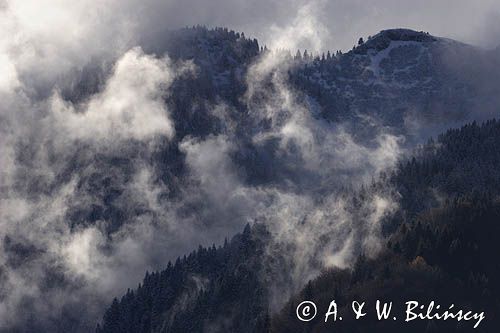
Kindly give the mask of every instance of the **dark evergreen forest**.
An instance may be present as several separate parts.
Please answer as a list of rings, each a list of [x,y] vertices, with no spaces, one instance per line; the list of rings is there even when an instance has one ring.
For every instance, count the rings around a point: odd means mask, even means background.
[[[179,332],[183,331],[284,332],[402,332],[441,332],[468,331],[473,326],[468,322],[421,321],[404,324],[387,321],[378,321],[373,313],[361,321],[345,315],[343,322],[325,324],[322,316],[308,323],[299,322],[295,314],[296,305],[305,299],[314,300],[319,309],[326,310],[331,300],[344,305],[339,311],[349,312],[347,307],[352,300],[363,300],[373,305],[377,299],[393,301],[395,309],[404,309],[403,300],[417,299],[422,302],[436,300],[444,304],[455,304],[464,308],[486,311],[487,318],[477,331],[496,332],[500,310],[500,263],[495,259],[500,250],[500,243],[495,239],[500,231],[500,173],[495,169],[500,163],[500,123],[494,119],[479,125],[474,122],[457,129],[451,129],[419,148],[411,158],[401,162],[391,174],[384,174],[369,187],[352,196],[360,198],[364,192],[377,188],[381,182],[390,182],[400,194],[400,208],[387,223],[385,249],[375,259],[366,254],[360,255],[352,269],[329,269],[308,283],[300,293],[292,297],[279,313],[270,313],[266,299],[266,286],[263,282],[260,259],[269,235],[262,225],[247,226],[244,231],[222,246],[201,249],[168,265],[166,270],[147,274],[137,289],[130,290],[122,298],[113,300],[96,332]]]

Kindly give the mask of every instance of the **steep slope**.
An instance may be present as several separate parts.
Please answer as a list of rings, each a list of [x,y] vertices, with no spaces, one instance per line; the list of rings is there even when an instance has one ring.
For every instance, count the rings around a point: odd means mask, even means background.
[[[308,60],[306,64],[298,68],[294,78],[295,84],[317,99],[322,107],[322,113],[326,118],[339,121],[354,120],[365,127],[374,126],[389,126],[396,131],[418,139],[437,133],[454,124],[470,119],[484,119],[498,110],[494,101],[498,102],[495,95],[498,91],[491,82],[498,71],[498,57],[491,56],[493,51],[482,50],[453,40],[431,36],[427,33],[403,29],[383,30],[347,53],[324,59]]]
[[[382,31],[348,53],[325,58],[302,57],[293,59],[293,64],[289,72],[291,89],[308,104],[310,100],[316,100],[320,108],[319,114],[329,121],[344,123],[359,140],[369,139],[382,131],[394,132],[405,136],[407,146],[411,147],[431,134],[456,122],[460,123],[470,118],[483,118],[493,110],[487,107],[494,105],[496,89],[483,89],[484,78],[494,81],[494,74],[497,58],[490,53],[458,42],[432,36],[426,33],[400,29]],[[172,95],[178,143],[186,137],[202,138],[223,133],[228,120],[238,125],[245,124],[248,116],[245,104],[240,103],[237,94],[227,99],[225,89],[230,86],[237,87],[240,92],[245,90],[244,73],[250,64],[261,56],[255,42],[247,41],[249,53],[243,57],[237,50],[241,36],[222,30],[211,31],[201,28],[183,30],[177,34],[171,50],[177,59],[191,59],[201,67],[205,74],[200,77],[179,80]],[[387,234],[393,232],[403,223],[412,223],[417,215],[439,205],[443,197],[466,194],[478,184],[495,184],[492,168],[497,162],[495,154],[483,155],[484,163],[469,157],[484,151],[482,145],[495,142],[498,129],[494,122],[480,130],[473,124],[459,132],[460,141],[451,132],[440,138],[437,144],[428,144],[425,149],[437,155],[415,156],[424,166],[416,167],[412,161],[400,166],[397,172],[382,181],[391,183],[401,195],[400,208],[385,226]],[[245,127],[233,137],[237,150],[230,155],[246,177],[245,182],[250,184],[277,183],[287,170],[280,170],[280,153],[272,143],[258,146],[245,133]],[[174,183],[185,171],[184,156],[174,144],[160,154],[158,168],[164,173],[162,178]],[[212,106],[205,101],[222,101],[230,106],[224,119],[216,118],[210,111]],[[221,81],[219,73],[224,73],[226,65],[235,67],[234,74]],[[275,174],[266,177],[255,170],[275,170]],[[469,158],[465,164],[460,162],[461,155],[457,155],[462,149]],[[221,53],[229,52],[231,60],[223,60]],[[295,183],[296,179],[285,177],[282,181]],[[420,174],[421,170],[430,170],[436,174]],[[220,43],[234,47],[228,52]],[[185,208],[193,212],[198,208],[194,205]],[[476,138],[475,130],[483,134]],[[496,147],[488,145],[490,153]],[[445,156],[450,156],[449,160],[439,160]],[[244,60],[240,65],[235,59]],[[177,192],[173,186],[172,196]],[[298,190],[303,185],[296,183]]]
[[[474,120],[484,120],[496,115],[500,93],[500,58],[497,50],[485,50],[449,39],[407,29],[391,29],[381,31],[346,53],[320,57],[312,55],[281,59],[285,62],[292,58],[289,81],[291,90],[302,96],[304,101],[315,101],[319,107],[318,111],[325,119],[354,126],[359,135],[377,132],[381,128],[408,136],[411,144],[441,132],[452,126]],[[237,124],[245,123],[247,107],[241,100],[247,87],[246,77],[249,66],[259,60],[263,54],[257,40],[246,38],[244,34],[223,28],[208,29],[198,26],[165,32],[162,42],[145,39],[141,42],[145,51],[160,56],[167,55],[175,61],[192,61],[196,66],[196,73],[192,76],[185,76],[177,81],[168,103],[174,106],[173,114],[179,139],[186,135],[204,136],[226,126],[209,111],[217,104],[227,104],[228,117]],[[85,98],[86,94],[98,90],[99,85],[106,76],[106,71],[92,63],[64,90],[67,98]]]
[[[500,175],[495,167],[500,163],[500,150],[496,144],[500,138],[500,125],[498,121],[489,121],[482,125],[472,124],[446,132],[437,141],[428,143],[420,154],[398,168],[392,180],[401,193],[401,210],[394,218],[398,228],[388,238],[386,250],[375,259],[359,258],[352,270],[329,270],[308,284],[301,293],[293,297],[283,309],[272,321],[272,332],[328,332],[334,329],[340,332],[348,332],[369,330],[375,332],[420,332],[424,331],[449,332],[473,330],[474,322],[440,321],[413,321],[409,323],[400,322],[405,318],[405,301],[416,300],[424,304],[433,301],[442,306],[454,304],[457,309],[485,311],[486,317],[477,330],[483,332],[496,332],[500,319],[500,266],[495,256],[500,250],[496,236],[500,231],[500,193],[498,185]],[[329,302],[334,299],[341,305],[344,321],[326,324],[321,316],[308,323],[298,322],[294,309],[304,299],[314,300],[319,309],[327,310]],[[373,308],[377,300],[394,301],[394,313],[400,320],[378,321],[373,311],[363,320],[355,320],[350,309],[350,301],[357,300],[367,301],[367,307]]]
[[[393,231],[388,237],[387,247],[378,258],[370,259],[362,256],[351,270],[329,270],[308,284],[301,293],[293,297],[273,319],[271,329],[266,319],[267,307],[266,294],[262,268],[253,271],[259,297],[255,299],[255,293],[239,293],[240,288],[246,288],[246,279],[235,281],[234,291],[228,294],[220,293],[218,284],[206,283],[201,295],[213,295],[212,303],[205,303],[203,310],[169,310],[168,306],[158,310],[169,314],[163,317],[189,318],[198,324],[200,315],[208,320],[215,318],[201,314],[212,313],[228,302],[233,306],[226,314],[258,308],[258,322],[244,320],[244,326],[237,329],[229,318],[224,327],[217,327],[214,331],[224,331],[230,327],[238,331],[266,332],[269,328],[273,332],[331,331],[332,325],[325,325],[321,316],[307,324],[296,320],[295,307],[304,299],[314,300],[320,309],[326,309],[332,298],[345,305],[354,300],[362,299],[373,305],[376,299],[395,300],[395,308],[404,309],[404,299],[437,300],[443,304],[447,302],[488,312],[488,320],[482,324],[481,331],[493,332],[498,318],[500,290],[496,282],[500,277],[500,266],[491,254],[500,252],[499,244],[492,235],[499,234],[500,206],[500,174],[492,168],[500,163],[500,148],[496,144],[500,139],[500,122],[492,120],[480,126],[474,123],[447,132],[425,145],[413,158],[401,163],[392,175],[383,175],[379,182],[391,182],[401,194],[399,211],[392,217]],[[128,299],[134,299],[134,307],[152,311],[150,306],[136,303],[151,304],[162,294],[149,291],[150,301],[142,301],[128,293],[120,303],[114,303],[105,316],[101,332],[115,332],[110,326],[112,312],[117,311],[113,318],[128,318],[124,313],[131,311]],[[346,316],[345,322],[336,325],[340,331],[362,331],[369,328],[378,331],[401,331],[401,324],[378,322],[373,315],[360,322]],[[238,245],[241,238],[237,238],[222,250],[230,257],[244,265],[250,256],[258,262],[263,256],[258,247],[251,247],[242,257]],[[466,328],[466,324],[416,322],[403,327],[409,332],[419,332],[425,329],[452,330],[456,327]],[[218,265],[203,264],[209,269],[219,270],[219,280],[239,273],[238,266],[229,265],[220,270]],[[163,273],[155,275],[157,283],[168,285],[170,280]],[[259,225],[255,227],[253,235],[268,235]],[[208,328],[197,324],[188,328],[201,332]],[[199,269],[188,265],[188,274],[200,274]],[[152,288],[151,278],[147,276],[144,287]],[[241,295],[238,304],[232,302],[235,293]],[[340,309],[348,313],[348,304]],[[248,227],[243,235],[250,235]],[[146,332],[150,328],[137,330]]]
[[[116,296],[101,292],[100,287],[123,290],[123,285],[115,286],[107,281],[127,271],[123,284],[135,283],[143,273],[145,267],[164,268],[167,262],[202,243],[206,246],[242,230],[246,223],[269,215],[279,222],[292,220],[294,237],[317,231],[305,222],[312,217],[329,218],[333,210],[322,198],[342,191],[341,186],[373,176],[365,173],[387,163],[387,150],[392,156],[425,140],[428,134],[469,118],[481,118],[496,109],[499,93],[498,50],[486,51],[424,33],[398,29],[383,31],[349,52],[324,58],[305,57],[284,59],[273,66],[285,67],[281,95],[265,84],[262,89],[269,99],[254,102],[271,112],[282,107],[283,95],[294,102],[283,107],[292,120],[287,127],[275,127],[269,116],[254,122],[255,112],[246,101],[249,68],[269,55],[255,41],[229,29],[194,27],[165,33],[164,42],[143,41],[143,49],[160,57],[167,55],[172,70],[193,63],[193,70],[177,76],[165,92],[159,87],[143,97],[167,113],[176,134],[171,138],[157,132],[150,140],[114,140],[114,124],[109,125],[104,117],[87,125],[83,112],[89,99],[99,100],[116,64],[93,62],[85,69],[69,75],[67,86],[61,86],[61,104],[55,113],[50,102],[39,104],[43,111],[28,115],[31,120],[10,144],[21,152],[13,157],[16,166],[11,187],[6,192],[10,203],[24,202],[32,206],[32,215],[12,214],[14,228],[5,231],[3,249],[6,257],[0,272],[3,290],[23,307],[19,331],[85,331],[106,299]],[[184,316],[195,307],[208,307],[193,324],[196,329],[214,315],[216,305],[206,306],[206,299],[195,297],[178,321],[163,318],[174,311],[166,308],[181,301],[181,291],[176,289],[172,297],[157,310],[147,305],[143,312],[125,304],[127,318],[131,312],[162,317],[150,327],[188,327],[189,322]],[[421,191],[413,191],[412,177],[394,181],[403,196],[403,210],[387,229],[392,232],[401,223],[439,202],[440,194],[423,184]],[[182,264],[183,277],[179,288],[194,288],[196,282],[187,275],[201,273],[209,282],[233,274],[236,264],[217,272],[215,267],[192,267],[193,260]],[[466,189],[475,184],[499,184],[487,178],[454,179],[456,172],[446,177],[438,173],[432,186],[442,191],[456,187]],[[290,261],[281,260],[280,255],[297,247],[284,242],[273,254],[278,267],[288,273]],[[92,126],[99,127],[101,121],[107,123],[110,140],[103,142],[94,139]],[[318,234],[319,244],[338,250],[343,243],[333,244],[332,233]],[[35,296],[16,283],[18,275],[35,285]],[[159,59],[133,52],[142,63],[157,63]],[[121,117],[111,117],[111,121],[127,126],[129,109]],[[91,135],[67,139],[80,127],[86,128]],[[56,308],[47,316],[38,316],[46,306],[45,302]],[[494,159],[480,175],[491,175],[496,164]],[[60,237],[57,249],[47,247],[52,237]],[[72,295],[85,295],[60,300],[61,288]],[[147,110],[132,104],[134,118]],[[221,297],[215,283],[210,292],[214,300]],[[63,124],[65,119],[77,119],[69,131]],[[401,138],[382,141],[387,133],[397,133]],[[141,72],[125,74],[125,81],[141,76]],[[139,132],[154,123],[154,119],[136,128]],[[222,306],[239,308],[233,298]],[[155,296],[153,290],[141,289],[141,295]],[[358,225],[364,221],[361,214],[352,214]],[[129,259],[129,246],[140,256]],[[74,260],[68,273],[68,251]],[[137,97],[132,88],[122,96]],[[356,208],[366,203],[360,193]],[[165,283],[156,275],[153,284]],[[80,268],[82,259],[91,269]],[[88,311],[74,311],[89,304]],[[240,307],[238,314],[251,316]],[[313,264],[317,267],[323,263],[318,259]],[[443,176],[449,185],[439,183]],[[87,251],[78,251],[80,243]],[[17,288],[9,294],[9,286]],[[345,197],[354,196],[350,190]]]
[[[222,247],[200,248],[182,259],[178,259],[173,266],[170,262],[164,271],[151,273],[147,273],[142,284],[135,290],[130,290],[119,300],[115,299],[105,315],[102,326],[98,327],[97,332],[107,333],[140,332],[190,332],[215,331],[252,332],[260,330],[265,324],[267,316],[267,292],[265,284],[261,280],[261,265],[260,258],[263,254],[265,243],[269,236],[263,226],[255,225],[252,229],[247,225],[243,233],[236,236]]]

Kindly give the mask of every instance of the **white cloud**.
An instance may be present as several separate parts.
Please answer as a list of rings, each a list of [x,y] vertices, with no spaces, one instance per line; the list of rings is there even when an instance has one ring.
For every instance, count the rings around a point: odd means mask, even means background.
[[[379,172],[392,167],[402,153],[401,138],[382,132],[370,146],[357,141],[342,124],[330,124],[315,117],[310,104],[289,87],[287,73],[291,66],[280,53],[269,53],[251,67],[247,77],[248,89],[244,98],[254,121],[253,143],[259,148],[275,139],[278,143],[276,152],[269,154],[276,177],[272,183],[248,184],[231,156],[238,151],[235,124],[230,124],[226,133],[199,138],[182,138],[179,148],[186,158],[187,173],[174,181],[181,187],[177,200],[170,200],[168,186],[151,161],[155,143],[172,140],[175,136],[171,113],[164,102],[175,79],[192,69],[192,65],[144,54],[135,42],[151,34],[158,41],[164,29],[194,24],[225,25],[259,37],[274,48],[311,48],[315,50],[349,48],[360,35],[372,34],[383,28],[404,25],[433,32],[477,38],[463,22],[472,12],[472,26],[477,26],[495,4],[489,1],[476,5],[464,2],[451,6],[449,1],[427,3],[380,1],[373,3],[354,1],[215,1],[85,1],[72,4],[65,1],[11,1],[0,6],[0,46],[1,148],[0,239],[12,235],[41,251],[36,258],[8,271],[6,288],[11,292],[0,304],[0,323],[7,325],[17,319],[12,316],[27,297],[33,296],[35,306],[46,316],[54,315],[67,300],[100,305],[87,316],[93,320],[110,295],[117,295],[140,279],[146,269],[164,267],[165,261],[187,252],[200,243],[209,245],[235,233],[247,222],[260,221],[268,225],[276,240],[268,255],[283,255],[290,265],[286,276],[297,289],[323,266],[349,267],[358,251],[376,252],[380,245],[380,222],[396,208],[392,193],[370,193],[361,207],[354,207],[336,192],[341,185],[363,184]],[[58,90],[89,62],[115,64],[98,92],[74,104],[64,99]],[[84,215],[80,226],[69,226],[65,213],[76,207],[85,211],[112,206],[124,213],[124,224],[107,239],[105,217],[90,222]],[[47,292],[38,288],[51,269],[61,269],[76,285]],[[112,204],[105,202],[101,182],[110,182],[118,197]],[[213,113],[225,121],[232,106],[217,105]],[[128,165],[124,167],[104,162],[116,157]],[[268,129],[255,131],[263,120],[271,120]],[[0,252],[0,262],[7,265],[8,254]],[[129,146],[129,140],[139,141],[139,148]]]
[[[144,54],[140,48],[133,48],[124,54],[115,65],[112,75],[107,81],[103,91],[91,97],[89,101],[75,107],[70,102],[66,102],[56,93],[52,98],[51,103],[54,125],[64,131],[63,137],[87,140],[111,140],[128,139],[145,140],[150,139],[157,135],[161,135],[171,139],[174,135],[174,128],[164,102],[167,91],[176,76],[189,69],[190,65],[184,65],[176,70],[168,58],[157,59],[152,56]]]

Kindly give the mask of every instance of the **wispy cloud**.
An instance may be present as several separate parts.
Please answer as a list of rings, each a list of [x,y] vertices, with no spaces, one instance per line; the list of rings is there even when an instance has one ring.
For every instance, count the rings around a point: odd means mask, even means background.
[[[294,65],[279,49],[309,48],[315,50],[349,47],[356,37],[391,26],[418,21],[427,9],[403,22],[407,8],[390,0],[373,4],[338,1],[333,2],[223,1],[209,2],[191,0],[182,2],[84,1],[70,6],[67,2],[12,1],[0,3],[0,50],[0,134],[2,138],[0,157],[0,238],[4,244],[0,252],[2,295],[0,302],[0,324],[5,328],[25,320],[32,310],[41,322],[48,323],[69,307],[87,308],[78,314],[92,325],[111,295],[117,295],[140,280],[146,269],[157,269],[201,243],[207,246],[241,230],[244,224],[255,221],[265,223],[275,238],[268,248],[268,258],[279,255],[287,265],[286,274],[270,260],[276,293],[291,292],[326,266],[347,267],[361,251],[375,254],[380,245],[380,223],[398,207],[390,189],[368,191],[360,204],[342,194],[342,187],[359,188],[380,172],[392,168],[403,152],[402,138],[381,128],[370,144],[357,140],[346,123],[330,124],[317,115],[317,105],[290,85],[288,74]],[[244,142],[231,115],[233,106],[225,102],[210,102],[210,114],[225,124],[222,131],[208,135],[177,137],[169,101],[175,81],[194,72],[194,64],[145,54],[136,44],[148,34],[160,39],[164,29],[189,24],[228,25],[262,37],[275,51],[262,54],[245,74],[247,91],[239,97],[249,116]],[[65,89],[74,87],[78,76],[89,63],[99,69],[97,84],[73,101],[64,96]],[[240,160],[254,162],[252,154],[265,157],[259,167],[273,176],[272,181],[252,181]],[[163,153],[173,144],[184,169],[180,175],[162,173],[174,157]],[[450,20],[461,16],[469,6],[451,6]],[[479,21],[494,4],[474,9]],[[437,15],[444,10],[445,2],[428,7]],[[429,19],[429,30],[441,24],[433,14]],[[459,30],[451,30],[466,35],[465,24]],[[373,24],[366,20],[378,17]]]

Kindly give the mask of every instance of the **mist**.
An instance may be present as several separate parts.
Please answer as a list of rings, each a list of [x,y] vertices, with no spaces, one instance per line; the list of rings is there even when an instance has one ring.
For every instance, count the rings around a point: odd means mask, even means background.
[[[380,126],[369,143],[360,141],[350,130],[350,123],[329,123],[317,116],[317,106],[292,87],[287,74],[296,64],[278,50],[310,49],[317,52],[332,49],[350,49],[358,37],[375,33],[384,28],[402,25],[456,38],[487,47],[495,46],[495,14],[500,7],[494,2],[457,4],[451,1],[411,4],[420,7],[408,15],[409,5],[389,0],[375,3],[338,1],[284,2],[204,1],[191,0],[179,2],[87,1],[71,6],[59,1],[0,2],[0,62],[1,176],[0,215],[1,263],[0,329],[9,330],[35,316],[39,325],[52,328],[60,316],[78,307],[81,331],[92,329],[111,299],[139,282],[147,270],[158,270],[200,245],[219,244],[243,229],[247,223],[264,223],[274,237],[267,250],[270,258],[283,248],[293,249],[283,257],[291,269],[286,272],[272,266],[275,277],[273,308],[282,306],[277,297],[293,293],[325,267],[349,267],[360,253],[376,254],[382,245],[381,222],[397,209],[397,195],[390,187],[369,192],[359,206],[341,192],[346,188],[358,190],[382,172],[390,170],[405,153],[405,137]],[[165,30],[198,24],[210,26],[228,26],[258,39],[272,50],[257,57],[243,74],[246,90],[238,97],[248,114],[248,127],[243,135],[234,123],[235,106],[223,101],[208,101],[210,116],[222,123],[221,130],[205,135],[178,135],[170,101],[176,83],[200,74],[192,60],[175,60],[168,56],[147,54],[141,47],[141,40],[162,40]],[[246,143],[259,153],[268,152],[276,177],[272,182],[254,182],[235,156],[245,155]],[[93,68],[96,84],[76,98],[69,98],[65,92],[74,90],[85,68]],[[172,148],[180,153],[184,173],[165,176],[163,170],[175,158],[169,155],[159,162],[158,156]],[[467,17],[472,24],[459,23]]]

